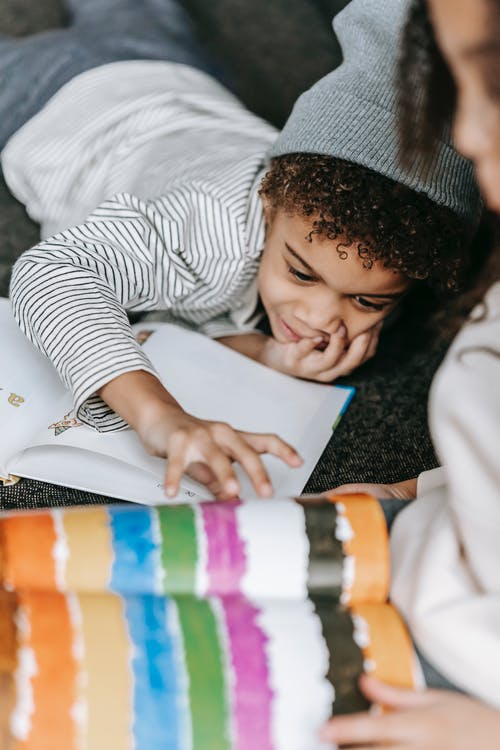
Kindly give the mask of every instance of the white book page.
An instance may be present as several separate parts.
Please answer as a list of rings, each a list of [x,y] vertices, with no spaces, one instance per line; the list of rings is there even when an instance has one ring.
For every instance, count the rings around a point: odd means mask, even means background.
[[[51,411],[58,409],[57,404],[65,398],[66,391],[51,363],[33,347],[21,331],[14,319],[7,299],[0,297],[0,474],[4,477],[11,472],[10,460],[14,455],[30,444],[37,433],[48,421]]]
[[[150,334],[143,345],[165,386],[187,411],[201,418],[226,421],[236,428],[256,432],[275,432],[296,447],[304,459],[304,465],[298,469],[291,469],[273,456],[264,457],[276,494],[299,494],[320,456],[331,434],[333,426],[352,395],[350,390],[301,381],[278,373],[253,361],[202,335],[171,324],[135,325],[136,333],[145,332]],[[155,503],[165,500],[161,486],[165,471],[165,461],[148,455],[133,430],[101,434],[87,427],[72,425],[70,396],[58,403],[59,413],[52,412],[31,443],[38,451],[26,450],[15,464],[23,476],[34,476],[41,471],[42,457],[46,464],[43,475],[52,474],[51,481],[140,502]],[[182,492],[195,499],[210,497],[209,492],[188,479]],[[256,493],[246,475],[236,466],[244,497],[254,497]],[[65,449],[64,466],[55,449]],[[136,470],[134,483],[129,480],[132,467]],[[76,465],[81,455],[82,468],[77,472]],[[113,459],[109,466],[99,456]],[[117,461],[123,462],[128,470],[120,469]],[[111,483],[107,472],[114,474]],[[85,460],[80,451],[88,452]]]
[[[119,460],[90,451],[84,451],[68,447],[39,446],[24,451],[15,458],[12,463],[13,473],[26,477],[128,501],[151,505],[170,503],[189,502],[211,499],[211,495],[205,488],[186,477],[183,478],[179,494],[174,498],[166,498],[161,481],[157,477]]]
[[[136,331],[154,331],[144,343],[144,349],[155,365],[165,386],[187,411],[201,418],[226,421],[236,428],[248,431],[276,433],[296,448],[304,459],[303,467],[293,469],[271,455],[263,459],[269,471],[276,494],[293,495],[301,492],[326,445],[338,420],[352,397],[354,390],[314,383],[283,375],[199,334],[168,324],[160,326],[137,324]],[[242,497],[254,497],[256,493],[250,482],[237,466],[242,489]]]

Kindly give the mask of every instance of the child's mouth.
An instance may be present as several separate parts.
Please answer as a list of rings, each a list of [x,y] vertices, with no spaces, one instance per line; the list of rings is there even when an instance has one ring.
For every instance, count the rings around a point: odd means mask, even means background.
[[[297,342],[301,340],[303,337],[299,335],[296,331],[286,324],[284,320],[280,317],[278,317],[279,322],[282,329],[286,337],[290,341]]]
[[[289,341],[298,342],[304,338],[292,328],[280,317],[278,319],[283,332]],[[328,341],[323,339],[322,341],[317,344],[314,348],[318,351],[324,351],[328,345]]]

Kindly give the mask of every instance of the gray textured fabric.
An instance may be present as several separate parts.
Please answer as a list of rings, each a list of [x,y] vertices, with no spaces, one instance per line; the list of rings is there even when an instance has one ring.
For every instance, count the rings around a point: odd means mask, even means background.
[[[69,16],[66,28],[49,30],[20,38],[11,38],[0,34],[0,91],[0,149],[4,146],[8,138],[33,117],[62,86],[74,77],[88,70],[107,63],[132,59],[165,60],[192,65],[219,77],[218,72],[198,42],[189,16],[177,0],[143,0],[140,4],[134,0],[68,0],[67,9]]]
[[[428,196],[432,200],[475,222],[479,218],[481,203],[471,164],[458,154],[449,142],[440,141],[433,169],[428,173],[421,160],[415,161],[409,170],[402,167],[399,159],[397,101],[395,80],[401,32],[411,0],[353,0],[334,20],[334,28],[343,53],[343,63],[334,71],[323,78],[298,99],[291,115],[271,151],[271,156],[302,152],[326,154],[365,166]]]

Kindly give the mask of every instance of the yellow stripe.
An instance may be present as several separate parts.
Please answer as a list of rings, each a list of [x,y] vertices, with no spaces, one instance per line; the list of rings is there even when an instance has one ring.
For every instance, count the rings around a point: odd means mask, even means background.
[[[83,592],[88,591],[102,592],[107,590],[113,561],[113,554],[109,518],[105,508],[99,507],[66,511],[63,515],[63,523],[69,550],[69,557],[66,567],[66,588],[71,591]]]
[[[132,728],[133,714],[133,703],[132,671],[130,665],[130,645],[122,601],[119,597],[111,594],[103,595],[88,595],[79,596],[82,619],[82,632],[84,643],[84,667],[87,678],[86,694],[88,715],[88,726],[86,750],[133,750]]]

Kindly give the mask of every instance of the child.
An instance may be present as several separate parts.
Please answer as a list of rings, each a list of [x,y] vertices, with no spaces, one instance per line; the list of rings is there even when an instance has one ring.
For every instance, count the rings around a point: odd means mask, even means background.
[[[497,667],[500,649],[500,600],[498,539],[500,527],[500,475],[498,457],[500,438],[500,283],[499,248],[495,248],[488,274],[477,285],[479,304],[453,344],[432,386],[430,405],[431,426],[437,448],[446,468],[419,477],[417,488],[405,485],[406,495],[416,490],[417,499],[398,515],[391,533],[392,599],[404,616],[421,653],[428,686],[448,690],[404,691],[364,678],[365,695],[394,709],[391,713],[376,717],[363,715],[333,719],[324,731],[324,740],[336,741],[339,745],[360,748],[407,748],[411,750],[445,750],[449,748],[487,750],[497,748],[500,734],[500,675]],[[407,29],[402,84],[406,90],[409,80],[422,86],[434,126],[443,127],[444,103],[459,102],[454,119],[454,136],[461,151],[472,159],[488,208],[500,217],[500,102],[495,84],[500,74],[500,50],[498,44],[500,5],[487,0],[443,2],[439,0],[415,0],[411,3],[383,2],[386,18],[412,5]],[[432,153],[436,131],[429,122],[421,121],[417,138],[406,138],[411,158],[416,147]],[[419,116],[409,91],[403,121],[415,123]],[[396,494],[391,486],[381,490],[385,494]],[[355,491],[368,488],[357,484]],[[471,696],[457,694],[457,688]]]
[[[169,457],[165,485],[168,496],[176,494],[181,475],[186,469],[218,496],[235,496],[239,489],[230,460],[239,460],[261,496],[273,492],[258,453],[271,452],[293,466],[301,459],[276,436],[243,434],[228,425],[197,420],[167,393],[131,332],[126,313],[161,309],[267,365],[290,374],[325,382],[347,373],[374,354],[382,321],[417,279],[450,289],[456,286],[465,264],[467,230],[477,217],[478,201],[469,166],[443,140],[431,175],[424,175],[418,164],[405,171],[398,164],[394,98],[391,87],[394,65],[391,27],[374,36],[362,25],[353,33],[349,7],[337,18],[336,29],[344,51],[344,64],[301,97],[281,135],[247,111],[214,80],[194,68],[158,61],[125,61],[98,67],[73,78],[10,140],[2,156],[7,183],[48,233],[60,232],[23,255],[14,268],[11,290],[14,312],[24,333],[53,362],[74,398],[78,418],[102,431],[134,427],[149,453]],[[264,311],[272,334],[265,337],[254,329]]]

